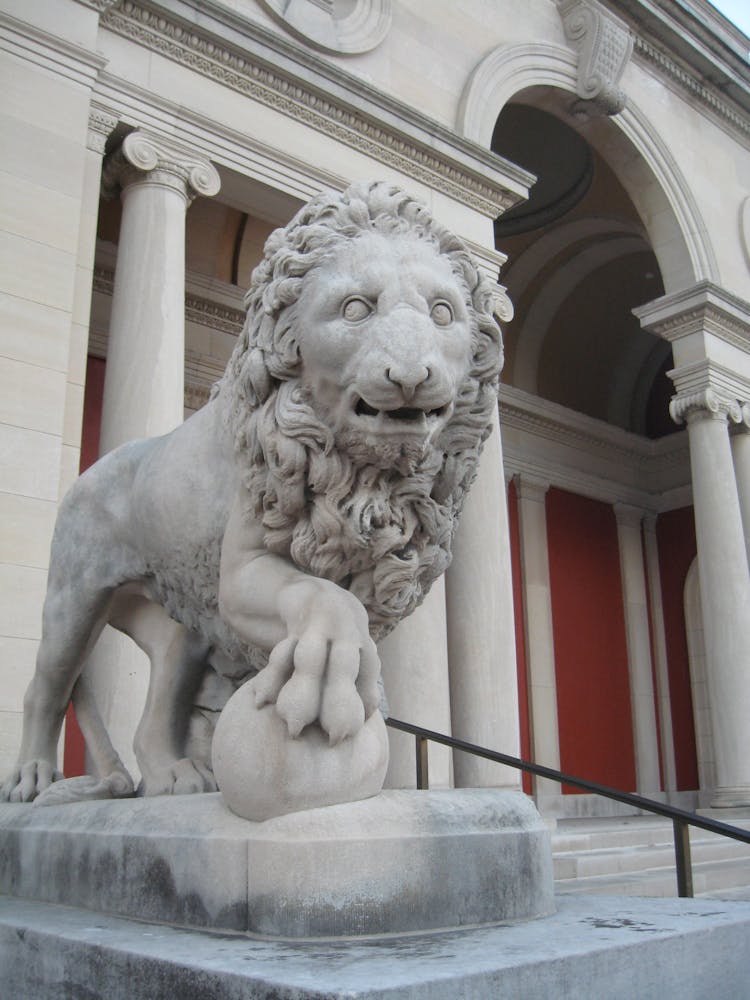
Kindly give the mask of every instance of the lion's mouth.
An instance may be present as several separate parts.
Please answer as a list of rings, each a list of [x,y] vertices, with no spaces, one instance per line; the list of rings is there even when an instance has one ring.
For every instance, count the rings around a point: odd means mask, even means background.
[[[429,410],[417,407],[400,407],[392,409],[376,409],[360,397],[355,407],[355,413],[359,416],[380,417],[390,421],[409,423],[416,423],[438,419],[446,413],[448,407],[444,406]]]

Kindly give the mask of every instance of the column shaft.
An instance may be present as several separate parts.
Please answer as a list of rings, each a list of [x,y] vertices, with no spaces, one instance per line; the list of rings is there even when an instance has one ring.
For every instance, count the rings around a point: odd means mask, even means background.
[[[545,497],[549,485],[523,475],[516,479],[518,491],[521,558],[524,598],[524,615],[533,755],[534,761],[556,769],[560,769],[560,757],[553,625]],[[545,797],[560,795],[561,790],[558,784],[547,779],[534,778],[534,787],[538,802]]]
[[[717,806],[750,805],[750,586],[750,581],[740,509],[729,440],[726,414],[722,410],[694,409],[688,414],[688,425],[698,552],[698,561],[717,776],[717,788],[713,804]]]
[[[650,600],[654,661],[659,711],[658,715],[661,740],[661,750],[664,773],[664,785],[667,792],[676,791],[677,787],[675,755],[665,630],[655,517],[648,516],[645,523],[645,541],[647,573]]]
[[[219,176],[209,162],[183,149],[138,132],[132,132],[104,166],[103,186],[109,194],[121,189],[122,214],[111,316],[99,451],[105,453],[128,440],[164,434],[182,423],[184,404],[185,212],[194,194],[213,195],[219,190]],[[147,658],[128,640],[107,627],[92,654],[87,669],[104,722],[125,764],[137,775],[137,768],[131,745],[146,696],[149,673]]]
[[[452,729],[455,737],[517,756],[520,745],[512,586],[508,521],[499,420],[496,416],[493,430],[485,445],[477,477],[468,496],[454,544],[453,561],[446,575],[446,592]],[[457,752],[453,757],[456,787],[520,787],[520,774],[514,769]]]
[[[451,723],[444,577],[436,581],[424,602],[413,614],[399,624],[391,634],[379,643],[384,685],[390,713],[396,718],[451,735]],[[413,736],[389,729],[390,760],[384,786],[391,788],[414,788],[416,784],[415,741]],[[431,742],[428,748],[430,787],[450,787],[452,781],[451,750]]]
[[[741,426],[731,438],[735,472],[747,553],[750,560],[750,404],[745,403],[742,408],[743,420]]]

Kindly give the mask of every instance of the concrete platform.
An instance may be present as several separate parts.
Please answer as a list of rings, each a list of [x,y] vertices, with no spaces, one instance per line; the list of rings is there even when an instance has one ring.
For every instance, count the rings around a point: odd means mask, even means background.
[[[748,995],[750,976],[750,903],[708,901],[561,896],[555,915],[535,921],[453,931],[333,941],[273,941],[238,935],[219,934],[133,921],[49,904],[0,898],[0,960],[2,995],[15,1000],[241,1000],[544,1000],[708,1000],[737,1000]]]
[[[388,791],[367,800],[305,811],[255,823],[236,817],[226,808],[219,794],[85,802],[54,806],[0,805],[0,892],[16,898],[63,904],[114,915],[206,929],[257,933],[278,937],[319,937],[418,931],[544,916],[553,910],[552,861],[548,830],[530,799],[518,792],[487,789]]]

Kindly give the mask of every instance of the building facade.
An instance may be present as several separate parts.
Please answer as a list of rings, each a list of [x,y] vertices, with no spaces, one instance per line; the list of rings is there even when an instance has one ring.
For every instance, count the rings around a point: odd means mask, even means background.
[[[10,768],[19,744],[23,694],[34,668],[55,509],[78,472],[123,440],[166,432],[203,404],[226,363],[243,320],[243,296],[267,235],[317,191],[371,178],[391,180],[426,200],[437,218],[466,240],[494,285],[506,352],[498,419],[458,533],[453,564],[422,607],[381,645],[386,688],[392,715],[601,782],[691,805],[750,805],[750,41],[701,0],[68,0],[0,0],[3,138],[0,189],[0,457],[0,772]],[[147,688],[145,664],[120,636],[104,634],[92,657],[101,709],[125,760]],[[430,763],[433,782],[444,785],[517,785],[517,772],[436,748]],[[596,809],[589,799],[541,780],[527,787],[545,812],[571,815]],[[413,784],[411,742],[394,732],[389,784]],[[80,740],[70,719],[63,748],[68,774],[83,766]]]

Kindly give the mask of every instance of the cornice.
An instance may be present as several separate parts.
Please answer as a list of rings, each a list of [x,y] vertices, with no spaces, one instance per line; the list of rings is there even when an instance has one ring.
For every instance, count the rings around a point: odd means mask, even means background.
[[[746,142],[750,142],[750,68],[747,57],[748,39],[704,0],[602,0],[605,6],[630,23],[635,35],[633,60],[648,67],[674,89],[688,96],[710,114],[716,123]]]
[[[124,0],[101,16],[101,26],[279,111],[443,193],[493,219],[525,197],[533,180],[531,175],[334,66],[299,46],[209,0],[197,4],[189,0]]]
[[[662,297],[632,310],[643,328],[672,342],[699,332],[706,332],[745,352],[750,351],[750,303],[707,280],[693,286]]]
[[[688,504],[690,500],[688,440],[684,432],[656,440],[650,440],[612,426],[515,388],[502,384],[500,391],[501,425],[507,433],[503,445],[507,475],[521,474],[548,481],[554,486],[607,502],[623,501],[642,509],[657,512]]]
[[[68,41],[49,34],[0,10],[0,49],[38,65],[84,86],[91,87],[102,69],[108,60],[100,54]]]
[[[669,56],[659,47],[642,36],[637,36],[634,45],[634,58],[656,70],[659,75],[679,91],[686,93],[708,111],[721,127],[730,130],[750,145],[750,118],[720,96],[718,92],[705,85],[700,79]]]

